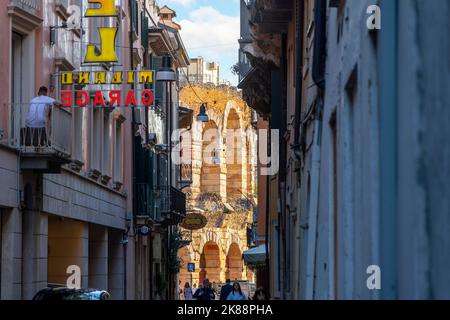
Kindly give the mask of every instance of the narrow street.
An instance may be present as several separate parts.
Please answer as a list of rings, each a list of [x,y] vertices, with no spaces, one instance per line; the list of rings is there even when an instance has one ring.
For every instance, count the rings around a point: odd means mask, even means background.
[[[448,85],[450,78],[450,2],[445,0],[88,0],[5,0],[0,3],[0,71],[3,81],[0,98],[0,300],[171,300],[184,305],[179,312],[219,312],[212,308],[188,309],[186,300],[248,301],[263,300],[450,300],[450,91]]]

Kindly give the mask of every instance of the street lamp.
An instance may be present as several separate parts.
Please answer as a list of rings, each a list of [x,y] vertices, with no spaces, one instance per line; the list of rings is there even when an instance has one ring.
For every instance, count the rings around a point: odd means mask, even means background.
[[[164,84],[165,90],[166,119],[166,126],[165,124],[167,150],[168,154],[167,161],[168,168],[167,169],[167,177],[168,179],[169,193],[172,186],[172,166],[171,157],[172,145],[171,140],[173,121],[172,116],[173,112],[172,99],[172,83],[176,81],[177,77],[176,72],[172,68],[172,58],[169,54],[165,54],[162,59],[162,66],[157,72],[156,76],[156,80]]]
[[[167,159],[168,189],[169,209],[170,209],[172,186],[172,164],[171,157],[172,145],[171,141],[172,129],[172,83],[176,81],[177,76],[176,72],[172,68],[172,59],[170,55],[166,53],[162,60],[162,66],[157,72],[156,77],[156,81],[159,81],[165,84],[166,120],[166,128],[168,152]],[[167,240],[168,250],[171,251],[171,245],[172,229],[169,224],[167,232]],[[168,269],[169,275],[169,290],[173,289],[172,276]]]
[[[200,111],[198,115],[197,116],[197,121],[202,122],[208,122],[209,120],[209,118],[207,114],[206,113],[206,105],[203,103],[200,107]]]
[[[156,81],[158,81],[171,82],[176,81],[176,75],[175,71],[171,68],[172,63],[172,59],[170,55],[164,55],[162,61],[162,65],[161,69],[159,69],[156,75]]]

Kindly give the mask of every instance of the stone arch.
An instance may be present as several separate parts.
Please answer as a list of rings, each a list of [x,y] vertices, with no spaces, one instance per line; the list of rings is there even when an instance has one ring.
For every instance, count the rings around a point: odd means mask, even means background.
[[[204,131],[205,123],[197,121],[194,121],[192,125],[192,131],[191,135],[192,141],[192,145],[190,149],[192,158],[192,183],[189,190],[194,196],[191,200],[194,205],[196,200],[197,195],[201,192],[201,183],[203,159],[203,135]],[[219,135],[222,131],[221,129],[222,121],[221,117],[212,109],[208,109],[207,112],[209,119],[218,127]],[[224,188],[221,184],[221,196],[224,197],[225,192]],[[223,170],[221,170],[221,178],[223,181]]]
[[[225,131],[228,125],[228,118],[231,111],[234,110],[239,116],[239,126],[243,132],[245,126],[242,117],[242,111],[238,104],[234,101],[230,100],[232,101],[228,101],[225,107],[225,110],[223,114],[222,123],[222,127]]]
[[[243,271],[244,267],[242,257],[242,252],[239,245],[233,241],[229,247],[228,252],[226,258],[226,278],[232,281],[238,280],[242,280]]]
[[[220,157],[221,159],[220,136],[220,132],[216,122],[211,120],[203,125],[201,153],[202,159],[200,182],[200,192],[205,193],[221,193],[220,182],[221,178]]]
[[[245,137],[244,132],[242,129],[242,119],[236,108],[229,108],[224,115],[226,120],[224,129],[226,133],[225,138],[226,136],[226,187],[227,197],[239,197],[246,192],[246,169],[244,164],[246,159],[245,144]]]
[[[207,242],[213,242],[219,244],[219,237],[216,232],[213,231],[209,229],[205,229],[205,231],[201,233],[200,240],[198,247],[199,247],[199,252],[201,253],[202,248],[204,247]]]
[[[229,247],[230,247],[232,243],[236,243],[240,249],[242,251],[243,251],[243,247],[242,242],[238,234],[239,233],[231,232],[230,232],[227,237],[223,242],[223,251],[225,255],[228,253]]]
[[[215,242],[211,241],[207,241],[203,247],[202,252],[200,256],[199,271],[199,283],[202,283],[205,278],[208,278],[211,283],[215,282],[220,284],[221,280],[221,258],[219,245]]]

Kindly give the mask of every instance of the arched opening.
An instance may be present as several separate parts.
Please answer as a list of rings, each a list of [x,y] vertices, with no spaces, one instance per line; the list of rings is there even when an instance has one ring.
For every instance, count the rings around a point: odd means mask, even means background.
[[[242,138],[240,124],[240,119],[235,109],[231,109],[228,115],[226,130],[227,128],[226,146],[227,144],[226,152],[227,152],[226,156],[227,180],[226,178],[227,186],[226,190],[227,192],[227,197],[232,197],[241,196],[244,190],[242,190],[242,181],[248,177],[243,177],[242,170],[242,159],[244,150],[242,142]]]
[[[220,278],[220,253],[218,245],[214,242],[207,242],[204,246],[200,259],[199,285],[201,284],[205,278],[209,279],[210,283],[219,283],[221,279]]]
[[[188,265],[189,263],[193,263],[193,261],[191,261],[191,257],[189,251],[187,247],[183,247],[178,251],[178,255],[181,261],[181,265],[179,273],[179,283],[181,288],[183,288],[186,282],[188,282],[192,288],[192,275],[193,274],[188,271]]]
[[[205,124],[202,135],[202,162],[201,179],[200,192],[205,193],[216,193],[220,194],[220,160],[219,137],[219,131],[215,121],[210,121]]]
[[[226,274],[226,278],[230,279],[232,281],[238,280],[242,280],[243,266],[242,254],[240,249],[238,245],[236,243],[232,243],[230,246],[226,259],[226,267],[227,269]]]

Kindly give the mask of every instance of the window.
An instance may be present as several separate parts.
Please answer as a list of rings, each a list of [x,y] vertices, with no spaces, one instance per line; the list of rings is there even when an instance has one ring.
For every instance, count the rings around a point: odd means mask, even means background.
[[[74,107],[72,112],[74,121],[73,147],[72,157],[76,160],[81,161],[83,161],[83,147],[82,143],[83,139],[83,118],[84,108],[78,108]]]
[[[102,123],[101,114],[101,110],[97,108],[93,108],[93,113],[92,134],[93,134],[92,138],[91,161],[91,169],[94,169],[100,171],[101,167],[101,127]]]
[[[338,13],[337,17],[338,21],[337,36],[337,43],[339,43],[343,35],[344,27],[345,11],[344,13],[345,7],[345,1],[340,1],[338,8]]]
[[[12,52],[11,57],[12,61],[11,84],[11,95],[13,103],[20,103],[22,100],[22,94],[21,90],[22,76],[22,36],[18,34],[13,32],[12,37]]]
[[[110,166],[111,156],[110,152],[111,138],[110,112],[104,111],[103,126],[103,142],[102,163],[102,171],[103,175],[111,176],[110,175]]]
[[[121,182],[122,178],[122,154],[123,156],[122,147],[122,123],[116,123],[115,132],[115,147],[114,154],[115,152],[114,159],[115,163],[114,170],[114,181],[117,182]]]

